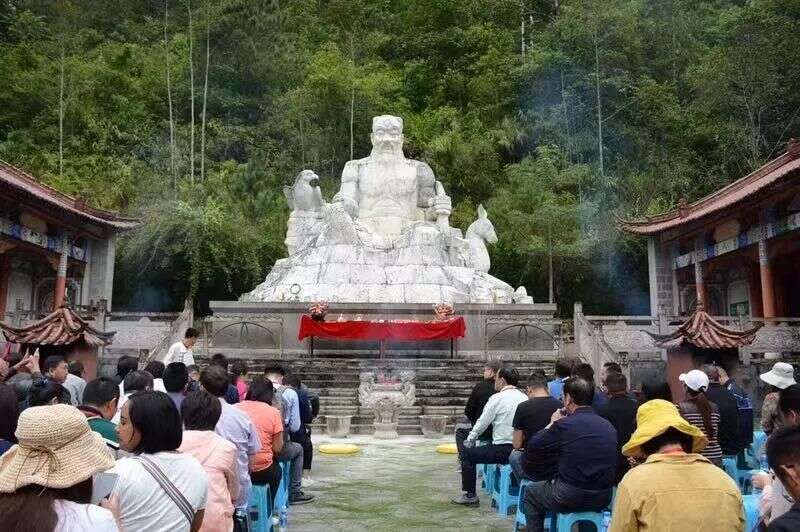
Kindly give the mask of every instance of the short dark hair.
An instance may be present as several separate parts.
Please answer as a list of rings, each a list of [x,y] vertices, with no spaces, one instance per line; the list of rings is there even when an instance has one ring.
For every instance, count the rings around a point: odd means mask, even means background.
[[[224,368],[227,372],[228,366],[228,360],[226,356],[220,353],[216,353],[211,357],[210,362],[211,365],[215,365]]]
[[[621,373],[613,372],[609,372],[606,378],[605,384],[606,388],[609,393],[619,393],[627,391],[627,379],[625,375]]]
[[[532,389],[547,389],[547,378],[543,370],[534,370],[529,376],[527,380],[527,386]]]
[[[669,402],[673,402],[671,389],[669,385],[666,381],[655,379],[649,379],[651,380],[644,381],[641,386],[643,398],[643,402],[655,399],[662,399]]]
[[[609,373],[622,373],[622,369],[620,364],[616,362],[604,362],[603,367],[606,371],[607,375]]]
[[[648,456],[657,453],[663,446],[670,444],[679,444],[685,453],[691,453],[693,449],[693,441],[692,437],[680,431],[673,427],[670,427],[663,433],[643,443],[641,446],[642,451]]]
[[[272,403],[274,395],[274,386],[271,381],[263,377],[257,377],[251,381],[248,389],[247,398],[249,400],[258,401],[270,404]]]
[[[520,379],[519,374],[515,367],[512,365],[508,364],[504,365],[498,372],[496,376],[506,381],[507,385],[516,386],[518,385]]]
[[[231,374],[237,377],[249,374],[248,373],[248,368],[247,364],[243,361],[239,360],[234,360],[230,365],[230,370]]]
[[[45,372],[48,372],[52,370],[57,368],[61,363],[66,362],[65,358],[60,355],[52,355],[45,358],[43,367]]]
[[[138,358],[133,356],[128,355],[124,355],[118,359],[117,364],[117,375],[121,381],[128,375],[127,374],[138,369]]]
[[[785,477],[785,472],[781,465],[789,465],[800,464],[800,426],[794,425],[790,425],[779,428],[770,435],[767,441],[766,448],[767,460],[770,467],[782,481]]]
[[[198,372],[200,371],[198,366],[194,364],[186,366],[186,369],[188,373],[194,372]]]
[[[495,373],[496,373],[500,370],[502,366],[502,362],[500,360],[496,359],[487,360],[483,367],[491,370]]]
[[[188,383],[189,378],[187,368],[185,364],[181,362],[174,362],[167,365],[163,373],[163,381],[166,391],[176,393],[183,391]]]
[[[283,385],[287,385],[300,390],[301,385],[301,381],[299,377],[295,374],[291,374],[284,377]]]
[[[127,374],[123,381],[123,392],[128,394],[137,391],[143,391],[149,388],[152,389],[153,383],[153,376],[148,372],[141,370],[136,370]]]
[[[70,374],[80,377],[83,375],[84,369],[84,365],[79,360],[73,360],[68,363],[68,370]]]
[[[185,430],[192,430],[211,431],[215,429],[221,415],[221,404],[218,398],[203,390],[198,390],[188,393],[181,404],[181,414]]]
[[[65,387],[55,381],[42,379],[36,379],[28,390],[28,407],[48,405],[54,398],[58,404],[71,404],[71,394]]]
[[[594,382],[594,370],[590,364],[586,363],[578,363],[573,369],[572,376],[581,378],[590,382]]]
[[[180,415],[174,403],[166,393],[158,391],[148,390],[132,394],[126,404],[128,404],[130,421],[141,434],[141,440],[133,451],[136,454],[146,453],[151,454],[164,451],[173,451],[179,448],[182,442],[182,425]]]
[[[780,411],[785,415],[792,411],[796,412],[800,415],[800,384],[794,384],[779,391],[779,399],[778,406]]]
[[[592,404],[594,395],[594,386],[593,382],[577,376],[576,377],[572,377],[565,382],[563,390],[564,396],[569,395],[578,406],[589,406]]]
[[[274,374],[278,374],[282,376],[285,376],[286,374],[285,370],[280,366],[269,366],[265,368],[264,373],[265,375]]]
[[[560,378],[566,378],[571,376],[574,364],[574,360],[567,358],[561,358],[556,360],[555,365],[555,375]]]
[[[162,378],[164,372],[165,366],[163,362],[152,360],[145,366],[144,371],[148,372],[152,375],[154,379],[157,378]]]
[[[119,399],[119,388],[112,378],[105,377],[99,377],[86,384],[83,394],[83,403],[87,405],[101,406],[116,398]]]
[[[210,365],[203,370],[200,377],[200,382],[205,390],[216,397],[220,397],[224,396],[227,390],[229,382],[227,372],[221,367],[217,365]]]
[[[195,339],[199,337],[199,331],[196,329],[191,327],[186,329],[184,337],[185,339],[194,338],[196,338]]]

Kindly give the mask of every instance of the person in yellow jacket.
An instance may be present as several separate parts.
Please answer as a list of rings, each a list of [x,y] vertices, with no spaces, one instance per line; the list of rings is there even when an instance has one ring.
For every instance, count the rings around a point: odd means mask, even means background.
[[[737,485],[724,471],[699,454],[708,442],[702,431],[682,418],[673,403],[658,399],[644,403],[637,412],[637,428],[626,445],[622,447],[622,453],[638,464],[625,475],[618,487],[612,513],[610,532],[667,531],[696,532],[722,531],[744,532],[745,522],[742,498]]]

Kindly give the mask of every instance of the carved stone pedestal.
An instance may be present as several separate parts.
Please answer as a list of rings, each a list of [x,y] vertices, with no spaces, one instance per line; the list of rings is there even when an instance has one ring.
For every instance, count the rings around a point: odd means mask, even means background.
[[[327,415],[325,416],[326,422],[326,431],[329,436],[336,438],[346,438],[350,433],[352,416],[348,415],[341,416]]]
[[[437,439],[443,436],[446,428],[447,416],[437,415],[422,415],[420,418],[421,429],[425,438]]]
[[[374,437],[381,439],[395,439],[399,437],[397,430],[399,414],[402,408],[412,406],[415,400],[415,386],[413,382],[415,378],[415,371],[404,371],[400,373],[399,380],[390,378],[386,375],[378,375],[373,372],[365,372],[360,374],[359,399],[361,406],[372,409],[375,417],[374,425],[375,429]]]
[[[374,437],[378,439],[397,439],[399,435],[397,431],[398,422],[390,422],[384,423],[375,421],[374,424],[375,430]]]

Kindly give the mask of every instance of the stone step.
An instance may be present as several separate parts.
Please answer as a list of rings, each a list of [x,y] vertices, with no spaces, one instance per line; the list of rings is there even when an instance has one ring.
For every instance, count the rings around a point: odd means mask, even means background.
[[[345,406],[356,405],[358,404],[358,397],[327,396],[319,396],[320,409],[325,407],[341,405]]]
[[[345,388],[324,388],[310,387],[310,389],[320,397],[345,397],[356,398],[358,397],[358,393],[357,389]]]

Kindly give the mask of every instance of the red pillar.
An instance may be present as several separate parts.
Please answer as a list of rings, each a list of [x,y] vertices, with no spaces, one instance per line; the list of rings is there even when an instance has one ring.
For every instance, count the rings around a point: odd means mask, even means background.
[[[766,240],[762,240],[758,243],[761,287],[763,315],[765,322],[773,321],[769,318],[776,318],[776,307],[774,289],[774,284],[772,267],[770,263]]]
[[[60,308],[64,304],[65,298],[67,265],[68,259],[69,241],[65,235],[63,241],[62,250],[58,266],[56,277],[54,295],[54,311]]]

